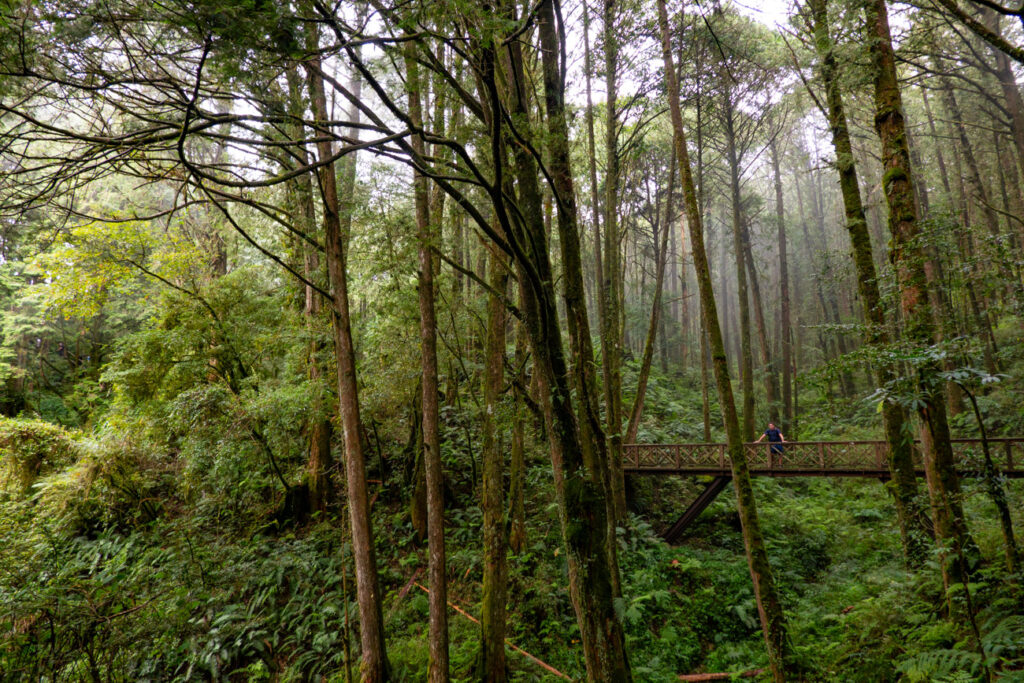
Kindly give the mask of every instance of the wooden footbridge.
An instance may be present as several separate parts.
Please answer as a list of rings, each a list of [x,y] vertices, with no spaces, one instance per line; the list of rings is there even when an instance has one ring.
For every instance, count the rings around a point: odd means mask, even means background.
[[[887,454],[888,447],[886,441],[822,441],[818,442],[750,443],[743,445],[751,476],[794,477],[861,477],[888,479]],[[664,536],[670,542],[677,541],[687,526],[704,510],[731,481],[731,467],[724,443],[692,443],[667,445],[635,444],[624,445],[623,457],[624,473],[639,475],[702,475],[715,477]],[[1024,478],[1024,438],[988,438],[990,453],[997,469],[1006,477]],[[978,439],[954,439],[952,445],[962,476],[975,476],[982,471],[982,441]],[[915,469],[919,477],[925,475],[919,442],[914,449]]]

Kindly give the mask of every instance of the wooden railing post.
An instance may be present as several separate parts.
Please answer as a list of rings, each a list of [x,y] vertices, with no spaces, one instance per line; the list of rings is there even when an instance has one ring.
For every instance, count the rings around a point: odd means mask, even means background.
[[[673,448],[674,452],[674,457],[676,469],[682,469],[681,454],[681,446],[676,444]]]
[[[822,470],[826,470],[826,460],[825,443],[820,441],[818,445],[819,449],[819,459]]]
[[[725,469],[725,464],[726,444],[718,444],[719,456],[719,466],[721,469]]]
[[[1013,457],[1012,453],[1013,449],[1013,441],[1007,440],[1004,445],[1006,458],[1006,471],[1011,471],[1014,469],[1013,462]]]

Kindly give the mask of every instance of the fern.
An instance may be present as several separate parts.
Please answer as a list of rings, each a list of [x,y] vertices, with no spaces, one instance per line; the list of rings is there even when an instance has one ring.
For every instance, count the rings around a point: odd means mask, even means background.
[[[909,683],[920,683],[938,681],[945,683],[974,680],[981,668],[981,657],[976,653],[960,650],[938,649],[923,652],[904,659],[897,664],[896,669],[905,675]]]

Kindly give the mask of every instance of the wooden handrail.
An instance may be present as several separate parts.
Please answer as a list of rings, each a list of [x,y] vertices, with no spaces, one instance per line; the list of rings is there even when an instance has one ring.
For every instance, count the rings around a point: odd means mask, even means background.
[[[886,459],[888,444],[882,440],[830,440],[832,441],[747,442],[743,447],[749,461],[749,469],[753,475],[785,476],[861,476],[888,477]],[[724,443],[697,442],[678,444],[627,444],[623,445],[627,473],[729,474],[730,468]],[[990,444],[1002,444],[1003,448],[993,450],[997,466],[1007,476],[1024,477],[1024,437],[993,437],[988,440]],[[950,441],[958,455],[966,448],[976,447],[979,452],[983,440],[976,438],[957,438]],[[781,454],[772,453],[775,446],[781,446]],[[920,442],[915,442],[918,454],[920,454]],[[974,474],[973,469],[964,474]]]

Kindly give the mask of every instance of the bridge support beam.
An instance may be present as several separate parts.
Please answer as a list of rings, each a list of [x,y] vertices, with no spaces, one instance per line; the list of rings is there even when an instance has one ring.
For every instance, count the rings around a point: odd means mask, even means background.
[[[677,542],[687,527],[715,500],[718,495],[731,481],[731,476],[716,476],[706,487],[702,493],[695,499],[681,516],[663,535],[664,539],[671,544]]]

